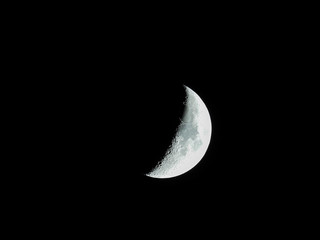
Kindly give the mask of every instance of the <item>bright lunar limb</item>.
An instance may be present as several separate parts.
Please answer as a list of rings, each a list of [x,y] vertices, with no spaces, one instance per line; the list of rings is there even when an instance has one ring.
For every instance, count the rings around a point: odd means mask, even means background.
[[[210,116],[207,108],[199,96],[192,90],[186,86],[184,86],[186,93],[185,110],[180,125],[178,126],[176,134],[164,157],[146,176],[157,178],[169,178],[178,176],[188,171],[198,164],[205,154],[209,145],[211,137],[212,128]]]

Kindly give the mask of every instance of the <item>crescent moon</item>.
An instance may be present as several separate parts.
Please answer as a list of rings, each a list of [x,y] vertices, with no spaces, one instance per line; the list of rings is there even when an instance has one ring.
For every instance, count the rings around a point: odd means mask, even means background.
[[[199,96],[192,90],[188,87],[184,86],[186,94],[186,100],[184,103],[185,106],[182,120],[177,128],[176,135],[173,139],[171,144],[162,159],[149,173],[145,174],[146,176],[154,178],[170,178],[178,176],[187,172],[197,165],[201,161],[207,150],[211,139],[212,129],[210,114],[206,106]]]

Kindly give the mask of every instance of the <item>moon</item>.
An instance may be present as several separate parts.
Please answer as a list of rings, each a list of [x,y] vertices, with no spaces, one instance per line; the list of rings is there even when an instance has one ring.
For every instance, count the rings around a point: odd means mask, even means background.
[[[178,176],[187,172],[196,166],[201,161],[207,150],[211,139],[212,129],[210,114],[206,106],[199,96],[192,90],[188,87],[184,85],[184,89],[186,94],[186,99],[184,103],[184,112],[180,123],[176,131],[176,134],[162,159],[149,173],[145,174],[146,176],[154,178],[170,178]]]

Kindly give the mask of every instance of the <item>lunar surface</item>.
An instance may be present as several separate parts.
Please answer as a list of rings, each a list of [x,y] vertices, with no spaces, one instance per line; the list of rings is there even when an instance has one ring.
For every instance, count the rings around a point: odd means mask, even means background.
[[[199,163],[205,154],[210,142],[212,129],[210,116],[207,108],[199,96],[192,90],[186,86],[184,86],[186,93],[185,108],[181,122],[177,129],[176,134],[164,157],[146,176],[154,178],[169,178],[178,176],[187,172]]]

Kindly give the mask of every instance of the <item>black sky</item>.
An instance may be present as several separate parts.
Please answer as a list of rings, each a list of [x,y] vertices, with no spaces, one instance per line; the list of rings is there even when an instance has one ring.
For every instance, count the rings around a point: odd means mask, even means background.
[[[25,55],[30,57],[26,68],[20,70],[22,74],[33,80],[20,84],[21,92],[26,88],[33,90],[27,92],[29,101],[20,103],[27,109],[22,114],[30,146],[25,151],[33,157],[27,164],[36,174],[29,174],[34,183],[27,185],[29,193],[41,196],[42,204],[50,205],[53,211],[61,212],[63,217],[66,212],[82,217],[96,215],[97,219],[110,218],[119,222],[127,218],[131,223],[142,217],[142,227],[157,228],[162,221],[171,226],[177,221],[188,222],[210,217],[213,225],[226,230],[233,221],[241,225],[246,218],[251,224],[255,218],[274,211],[290,186],[282,173],[286,171],[287,162],[278,152],[281,147],[282,122],[278,122],[283,109],[278,103],[285,88],[282,82],[287,65],[282,62],[283,49],[278,40],[281,33],[267,34],[271,31],[264,20],[254,21],[255,17],[241,18],[241,14],[235,15],[222,13],[203,15],[195,21],[191,16],[187,22],[182,20],[171,22],[126,21],[118,19],[114,22],[93,20],[94,24],[68,24],[64,21],[44,24],[43,30],[27,30],[27,36],[40,35],[37,41],[25,39],[26,43],[33,52]],[[162,157],[173,137],[183,110],[184,95],[182,85],[188,86],[202,98],[211,115],[213,127],[212,139],[206,154],[200,163],[188,173],[172,179],[154,179],[146,177],[142,174]]]

